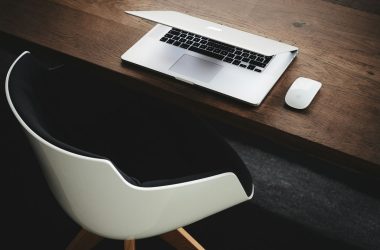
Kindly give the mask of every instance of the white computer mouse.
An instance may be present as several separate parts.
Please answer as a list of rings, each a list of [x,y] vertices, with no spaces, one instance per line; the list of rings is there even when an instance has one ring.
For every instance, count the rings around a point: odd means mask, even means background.
[[[321,87],[323,85],[319,82],[308,78],[300,77],[299,76],[292,84],[288,90],[286,94],[285,99],[286,104],[293,108],[298,109],[304,109],[309,106],[315,96]]]

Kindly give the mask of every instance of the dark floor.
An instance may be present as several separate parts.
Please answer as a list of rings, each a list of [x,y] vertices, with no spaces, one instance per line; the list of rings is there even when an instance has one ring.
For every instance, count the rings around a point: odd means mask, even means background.
[[[186,227],[207,249],[380,249],[380,180],[348,171],[280,147],[261,138],[246,135],[226,126],[210,121],[224,135],[246,163],[251,172],[255,186],[255,194],[252,200],[211,216]],[[79,228],[59,207],[50,193],[36,161],[19,126],[11,115],[5,101],[5,96],[0,94],[0,121],[2,125],[1,149],[3,176],[2,187],[3,230],[2,245],[12,244],[10,249],[63,249],[75,234]],[[171,249],[167,245],[157,238],[137,240],[137,249]],[[96,249],[122,249],[122,241],[105,240]],[[4,82],[4,75],[8,64],[12,57],[2,56],[0,66],[0,82]]]

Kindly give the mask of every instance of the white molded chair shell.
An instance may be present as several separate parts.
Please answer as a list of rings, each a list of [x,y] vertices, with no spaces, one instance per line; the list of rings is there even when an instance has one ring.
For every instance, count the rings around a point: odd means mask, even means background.
[[[75,221],[85,229],[101,236],[114,239],[138,239],[158,235],[187,225],[251,198],[254,192],[248,196],[235,174],[231,172],[223,173],[209,177],[172,185],[153,187],[141,187],[133,185],[126,181],[116,168],[109,160],[89,157],[70,152],[56,146],[42,138],[29,127],[20,116],[12,102],[9,90],[9,83],[12,70],[21,58],[29,52],[24,52],[14,62],[8,72],[6,79],[6,96],[13,113],[25,131],[41,163],[47,181],[55,197],[63,208],[71,217]]]

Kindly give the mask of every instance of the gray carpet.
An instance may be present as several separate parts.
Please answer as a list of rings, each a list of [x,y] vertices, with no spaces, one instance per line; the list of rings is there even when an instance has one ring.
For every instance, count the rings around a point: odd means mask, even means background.
[[[285,150],[278,154],[279,149],[271,145],[266,145],[260,149],[248,140],[242,141],[235,137],[229,136],[229,142],[241,156],[249,168],[255,185],[255,195],[251,202],[263,209],[282,216],[290,220],[303,225],[329,237],[338,239],[354,246],[367,249],[380,249],[380,200],[377,196],[380,190],[378,182],[359,175],[358,179],[355,179],[356,173],[349,173],[343,170],[317,160],[298,155],[292,152],[287,155]],[[333,174],[320,174],[328,169],[333,169]],[[360,186],[364,190],[359,190],[354,186]],[[337,181],[336,176],[340,176]]]

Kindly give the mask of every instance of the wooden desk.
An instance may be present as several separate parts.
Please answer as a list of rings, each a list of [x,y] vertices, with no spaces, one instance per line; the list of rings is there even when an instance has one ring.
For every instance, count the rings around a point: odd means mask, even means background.
[[[61,0],[47,1],[28,0],[22,1],[2,0],[0,4],[0,31],[88,62],[97,65],[125,78],[126,87],[133,87],[166,99],[173,103],[217,119],[249,132],[261,135],[274,141],[340,165],[375,174],[380,174],[380,27],[379,5],[375,0],[365,1],[308,1],[244,0],[202,1],[198,0],[188,1],[183,0],[155,1],[87,1]],[[134,67],[126,67],[121,64],[120,56],[154,25],[153,23],[123,14],[123,10],[175,10],[289,43],[299,47],[300,52],[296,59],[271,91],[260,107],[256,108],[179,82],[155,73]],[[313,103],[307,110],[299,112],[288,109],[284,104],[284,95],[291,84],[299,75],[321,81],[323,86]],[[139,81],[128,81],[126,79],[134,79]],[[343,3],[347,6],[334,3]]]

